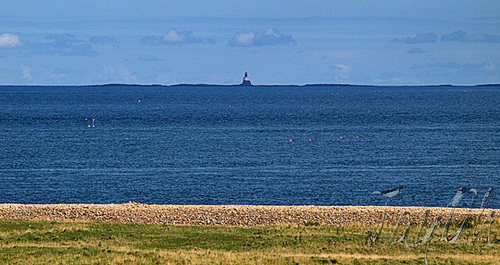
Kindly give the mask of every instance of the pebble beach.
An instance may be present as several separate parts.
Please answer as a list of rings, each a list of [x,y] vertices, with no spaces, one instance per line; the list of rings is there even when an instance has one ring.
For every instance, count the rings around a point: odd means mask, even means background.
[[[251,227],[256,226],[316,224],[339,226],[375,226],[379,224],[385,214],[387,224],[396,224],[400,217],[405,222],[409,221],[418,223],[423,222],[427,214],[427,222],[431,222],[439,216],[449,219],[452,214],[455,220],[462,220],[468,216],[475,218],[480,215],[484,219],[500,221],[500,215],[496,214],[498,210],[490,209],[480,210],[480,209],[412,207],[358,206],[264,206],[242,205],[153,205],[131,202],[122,204],[0,204],[0,218],[7,219],[20,219],[36,221],[77,222],[101,222],[181,225],[226,226]]]

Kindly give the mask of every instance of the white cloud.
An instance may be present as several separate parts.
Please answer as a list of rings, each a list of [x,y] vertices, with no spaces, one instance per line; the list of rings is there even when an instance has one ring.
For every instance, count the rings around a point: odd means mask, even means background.
[[[192,37],[190,32],[188,32],[180,33],[173,29],[170,29],[167,33],[163,35],[162,40],[163,42],[170,43],[181,43],[185,42],[191,38],[194,41],[198,40]]]
[[[254,46],[280,45],[284,45],[294,41],[291,35],[284,34],[280,33],[277,29],[272,28],[268,28],[265,32],[261,33],[250,32],[242,33],[236,33],[228,43],[229,46],[245,47]]]
[[[30,67],[25,65],[21,65],[22,74],[23,76],[23,80],[30,82],[34,81],[33,80],[33,78],[31,74],[31,69]]]
[[[153,36],[149,36],[142,39],[141,42],[144,44],[152,45],[169,44],[173,45],[176,44],[199,43],[215,43],[215,41],[211,39],[203,39],[194,37],[191,31],[180,32],[174,29],[171,29],[161,37]]]
[[[128,68],[123,65],[119,65],[117,66],[109,66],[105,68],[104,69],[99,75],[100,80],[106,82],[120,82],[131,83],[136,81],[136,78],[134,74],[130,72]]]
[[[337,64],[332,67],[334,71],[335,77],[335,81],[338,82],[344,82],[350,79],[351,73],[351,67],[347,65],[341,64]]]
[[[21,44],[20,39],[18,35],[7,34],[3,34],[1,35],[0,36],[0,48],[12,48],[21,46]]]
[[[255,33],[254,32],[250,32],[248,33],[243,33],[235,34],[230,42],[230,45],[233,46],[252,46],[254,42],[255,37]]]

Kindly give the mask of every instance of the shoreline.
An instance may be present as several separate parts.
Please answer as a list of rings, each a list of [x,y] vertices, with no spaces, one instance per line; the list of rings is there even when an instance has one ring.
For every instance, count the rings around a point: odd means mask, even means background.
[[[409,212],[401,221],[419,223],[423,222],[426,211],[430,210],[426,223],[432,222],[436,217],[441,216],[447,221],[452,213],[455,221],[463,220],[469,215],[475,219],[480,214],[483,219],[488,217],[493,213],[493,220],[500,221],[499,209],[483,209],[428,207],[364,206],[268,206],[246,205],[159,205],[130,202],[122,204],[0,204],[0,219],[21,219],[35,221],[80,222],[140,223],[145,224],[180,225],[189,226],[193,225],[212,226],[247,227],[259,226],[316,224],[336,226],[379,226],[385,211],[387,224],[396,224],[402,213]]]

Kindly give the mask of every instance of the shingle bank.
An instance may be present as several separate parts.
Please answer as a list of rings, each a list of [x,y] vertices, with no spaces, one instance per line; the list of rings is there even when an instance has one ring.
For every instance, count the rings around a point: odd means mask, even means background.
[[[413,222],[422,222],[428,209],[428,223],[438,216],[449,218],[452,212],[456,220],[460,220],[470,215],[474,218],[479,215],[487,217],[493,213],[496,220],[500,220],[500,214],[495,214],[498,210],[487,209],[483,211],[475,209],[428,208],[424,207],[394,207],[366,206],[261,206],[239,205],[152,205],[131,202],[122,204],[0,204],[0,218],[55,221],[77,221],[156,224],[179,225],[234,226],[240,226],[244,227],[259,226],[315,223],[338,226],[374,226],[380,223],[385,210],[386,214],[386,221],[390,224],[395,224],[403,213],[405,222],[409,220]]]

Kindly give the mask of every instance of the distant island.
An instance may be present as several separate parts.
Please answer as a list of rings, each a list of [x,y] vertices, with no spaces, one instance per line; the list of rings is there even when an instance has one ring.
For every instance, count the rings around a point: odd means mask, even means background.
[[[255,88],[264,87],[333,87],[331,86],[340,87],[379,87],[381,88],[388,87],[443,87],[457,88],[466,87],[496,87],[500,86],[500,84],[488,84],[466,85],[453,85],[449,84],[433,85],[369,85],[349,84],[327,83],[315,83],[299,85],[293,84],[265,85],[259,84],[260,85],[250,84],[234,84],[230,85],[224,84],[203,84],[205,83],[193,84],[185,83],[168,85],[158,84],[135,84],[113,83],[108,84],[88,85],[73,85],[76,87],[80,86],[85,87],[107,87],[120,86],[143,87],[243,87],[241,86],[250,87],[257,87]]]
[[[230,85],[224,84],[206,84],[202,83],[196,84],[174,84],[170,85],[160,84],[138,84],[116,83],[109,83],[107,84],[72,85],[0,85],[0,87],[162,87],[166,88],[171,87],[222,87],[233,88],[242,87],[255,88],[278,87],[330,87],[375,88],[403,88],[405,87],[410,88],[414,87],[416,88],[420,87],[425,88],[441,88],[445,87],[454,88],[475,88],[500,87],[500,84],[489,84],[467,85],[452,85],[448,84],[444,85],[369,85],[347,84],[324,83],[296,85],[294,84],[266,85],[256,85],[252,84],[250,85],[234,84]]]
[[[264,87],[334,87],[378,87],[382,88],[401,87],[424,87],[428,88],[437,87],[448,87],[452,88],[471,87],[496,87],[500,86],[500,83],[494,84],[459,85],[446,84],[430,85],[371,85],[349,84],[321,83],[315,83],[299,85],[292,84],[268,85],[254,85],[248,78],[248,72],[245,73],[241,84],[204,84],[206,83],[193,84],[185,83],[169,85],[159,84],[137,84],[115,83],[104,84],[74,85],[0,85],[0,87],[257,87],[255,88]]]
[[[282,84],[278,85],[274,84],[262,84],[256,85],[252,84],[248,77],[248,72],[245,73],[241,84],[226,84],[184,83],[168,85],[162,84],[137,84],[117,83],[99,84],[77,85],[0,85],[0,87],[257,87],[255,88],[264,87],[376,87],[384,88],[399,87],[425,87],[429,88],[436,87],[448,87],[452,88],[471,87],[475,87],[479,88],[484,87],[499,87],[500,83],[494,84],[459,85],[445,84],[409,85],[371,85],[349,84],[327,83],[315,83],[299,85],[293,84]]]

